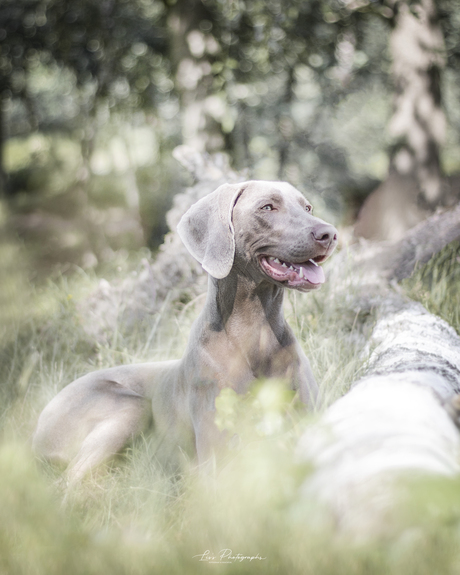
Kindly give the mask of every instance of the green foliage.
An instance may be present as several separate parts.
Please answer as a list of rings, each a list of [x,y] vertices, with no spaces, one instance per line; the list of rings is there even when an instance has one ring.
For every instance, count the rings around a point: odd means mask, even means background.
[[[179,173],[170,161],[172,149],[186,137],[192,108],[201,102],[208,118],[194,129],[202,132],[203,147],[227,151],[236,169],[249,168],[249,177],[264,179],[286,179],[305,191],[317,205],[327,206],[329,219],[351,219],[357,205],[385,174],[388,164],[388,136],[385,131],[391,107],[390,64],[387,45],[394,17],[393,4],[385,0],[352,2],[308,0],[233,2],[217,0],[179,0],[172,2],[149,0],[73,3],[66,0],[7,0],[0,6],[0,93],[1,97],[0,136],[0,188],[6,180],[11,211],[31,218],[19,218],[16,229],[34,250],[32,259],[48,270],[57,261],[69,261],[85,267],[109,258],[113,249],[146,245],[157,249],[165,232],[164,215],[178,189]],[[455,0],[444,0],[438,7],[448,50],[449,73],[442,87],[449,116],[447,145],[443,153],[443,166],[450,174],[458,168],[457,76],[458,28]],[[29,233],[37,211],[47,215],[52,208],[51,196],[59,198],[67,217],[49,222],[53,228],[41,227],[38,234]],[[114,238],[123,227],[119,219],[128,221],[131,231]],[[63,226],[70,230],[66,237],[58,237]],[[58,251],[55,246],[68,246],[73,241],[75,246]]]
[[[23,93],[27,88],[27,73],[42,60],[46,63],[52,60],[73,70],[79,83],[84,83],[91,79],[95,81],[98,93],[110,96],[116,100],[125,98],[130,94],[125,84],[132,83],[135,93],[140,94],[151,85],[150,74],[157,61],[152,56],[165,50],[165,42],[156,24],[162,13],[160,2],[150,5],[140,2],[125,2],[117,0],[109,5],[95,4],[91,2],[72,3],[65,0],[55,0],[45,3],[39,0],[15,1],[6,0],[1,4],[0,19],[2,27],[2,74],[0,78],[0,92],[10,91],[10,95]]]
[[[0,34],[3,38],[1,55],[0,90],[3,116],[0,125],[6,128],[6,137],[29,135],[32,130],[70,132],[72,139],[82,147],[83,165],[78,177],[86,171],[94,153],[94,141],[118,110],[134,123],[141,108],[156,118],[153,130],[159,135],[166,155],[181,138],[180,115],[191,101],[207,97],[209,112],[223,134],[226,147],[238,169],[249,166],[257,178],[286,178],[298,185],[308,181],[311,192],[318,192],[337,211],[341,208],[337,188],[361,188],[369,170],[356,174],[348,169],[346,154],[333,140],[328,119],[346,82],[348,93],[361,86],[350,81],[367,69],[381,73],[382,47],[386,42],[386,26],[380,26],[380,11],[367,1],[358,10],[333,0],[326,3],[290,0],[288,4],[276,2],[227,3],[216,0],[195,3],[192,19],[186,0],[168,4],[158,0],[131,2],[116,1],[104,6],[85,1],[76,6],[66,0],[15,2],[7,0],[0,9]],[[191,58],[196,66],[210,67],[211,82],[200,86],[200,95],[182,84],[181,62]],[[6,164],[10,193],[24,196],[32,191],[22,180],[29,180],[40,171],[32,164],[20,174]],[[350,66],[343,67],[339,49],[347,44],[356,55]],[[174,187],[165,182],[160,204],[173,193]],[[48,184],[35,178],[33,190],[46,188]],[[150,221],[154,226],[163,214],[157,210]],[[371,139],[376,130],[366,130],[367,137]],[[155,244],[162,230],[154,230]],[[185,31],[185,36],[177,33],[178,26]],[[96,176],[92,187],[99,185]]]
[[[216,401],[216,423],[220,430],[225,431],[231,436],[236,435],[245,442],[275,435],[280,435],[288,430],[287,425],[296,419],[294,407],[294,392],[289,391],[283,381],[273,381],[265,382],[257,382],[246,396],[240,396],[231,389],[223,389]]]
[[[218,424],[228,431],[230,450],[212,478],[202,478],[188,461],[181,475],[170,476],[156,461],[156,441],[147,435],[135,442],[125,455],[67,494],[60,471],[37,463],[26,447],[41,409],[58,390],[79,375],[100,367],[181,356],[198,302],[166,301],[160,313],[128,327],[120,322],[109,338],[95,339],[82,322],[79,305],[102,279],[125,276],[145,254],[138,254],[128,263],[126,248],[161,244],[165,215],[181,179],[169,156],[172,148],[181,141],[182,86],[176,74],[189,37],[173,31],[176,15],[190,12],[190,3],[153,0],[72,3],[65,0],[5,0],[0,7],[0,87],[5,148],[4,166],[9,176],[9,206],[0,203],[0,406],[0,572],[17,574],[197,573],[209,568],[229,573],[351,574],[413,574],[454,573],[459,560],[459,480],[423,480],[402,484],[399,504],[373,539],[358,541],[336,530],[335,521],[319,503],[301,495],[300,486],[311,470],[295,461],[295,444],[309,420],[280,382],[258,382],[246,397],[225,389],[218,400]],[[387,39],[393,15],[389,2],[364,0],[357,2],[302,0],[255,2],[209,0],[194,4],[195,53],[187,51],[197,65],[209,66],[211,82],[198,84],[194,97],[203,89],[235,166],[251,168],[251,177],[288,179],[306,191],[325,218],[340,218],[345,198],[367,189],[370,181],[383,176],[387,161],[385,127],[389,112]],[[346,299],[328,287],[308,296],[290,293],[285,306],[287,315],[321,385],[320,411],[348,390],[364,363],[361,314],[349,310]],[[405,282],[404,290],[460,330],[459,247],[452,244]],[[458,1],[444,0],[439,5],[451,69],[445,83],[451,130],[444,162],[454,171],[458,163],[457,119]],[[48,273],[58,260],[68,262],[61,272],[31,284],[46,253]],[[203,566],[225,549],[251,559],[229,559],[230,563]],[[37,214],[62,227],[32,229],[18,223],[37,222]],[[121,223],[136,221],[143,237],[121,233]],[[99,265],[96,272],[76,266],[92,253]]]
[[[382,573],[429,575],[452,572],[459,559],[459,482],[455,479],[418,480],[402,484],[398,503],[375,534],[361,540],[337,534],[333,519],[319,502],[300,495],[300,486],[311,470],[295,460],[295,445],[309,419],[299,411],[281,382],[260,382],[244,398],[226,390],[218,400],[219,423],[229,431],[230,449],[212,477],[204,478],[186,461],[182,473],[172,477],[157,464],[154,436],[140,437],[122,457],[67,493],[59,471],[37,463],[26,446],[41,407],[64,385],[78,375],[97,367],[180,355],[197,311],[194,305],[183,308],[176,302],[166,302],[163,313],[130,333],[121,327],[118,336],[105,343],[93,341],[80,324],[77,304],[99,282],[97,275],[81,273],[72,277],[61,276],[34,294],[37,311],[2,335],[0,365],[2,412],[0,419],[0,506],[3,512],[0,533],[0,570],[9,573],[40,574],[165,573],[202,573],[205,567],[228,573],[281,573],[324,575],[338,572],[352,575]],[[323,405],[335,400],[356,377],[362,364],[362,338],[356,314],[345,313],[347,303],[327,289],[305,296],[291,292],[285,311],[310,360],[324,392]],[[435,299],[439,282],[454,285],[457,281],[453,246],[425,269],[425,290]],[[204,566],[214,555],[219,562],[221,550],[232,550],[230,562]],[[446,314],[449,306],[455,307],[455,299],[443,303]],[[129,263],[119,262],[126,274]]]

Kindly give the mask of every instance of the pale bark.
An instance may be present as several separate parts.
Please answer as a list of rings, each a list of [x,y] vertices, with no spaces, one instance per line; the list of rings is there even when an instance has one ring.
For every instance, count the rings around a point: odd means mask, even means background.
[[[362,208],[355,229],[356,235],[377,240],[399,240],[406,231],[426,217],[435,207],[448,201],[448,184],[443,181],[440,160],[440,147],[444,143],[445,119],[441,99],[441,76],[445,63],[445,46],[434,0],[423,0],[413,4],[406,0],[394,0],[390,3],[394,11],[394,25],[390,39],[390,51],[392,59],[392,74],[394,86],[394,111],[388,127],[393,143],[390,152],[390,164],[388,178],[367,199]]]
[[[460,438],[458,430],[444,406],[445,402],[458,391],[460,372],[460,339],[451,327],[439,318],[427,313],[421,305],[410,302],[394,313],[385,314],[376,325],[369,344],[373,349],[365,376],[355,383],[351,391],[326,410],[320,421],[305,432],[299,445],[299,457],[313,463],[315,470],[303,485],[303,496],[321,500],[332,513],[337,525],[349,534],[362,537],[380,533],[385,527],[385,517],[397,508],[399,502],[398,481],[424,476],[451,476],[459,474]]]
[[[377,321],[363,351],[363,359],[369,356],[362,378],[353,385],[351,391],[328,408],[317,422],[305,431],[298,448],[299,457],[313,464],[314,472],[305,482],[302,489],[304,497],[321,501],[329,508],[337,526],[359,538],[379,533],[387,527],[386,517],[398,509],[401,480],[427,476],[451,476],[460,473],[460,436],[454,421],[459,421],[460,404],[456,395],[460,390],[460,338],[452,327],[440,318],[429,313],[423,306],[400,295],[396,281],[408,276],[419,262],[423,263],[450,242],[460,237],[460,206],[443,214],[436,214],[412,230],[400,242],[384,243],[361,242],[336,260],[331,281],[336,283],[335,294],[346,290],[349,309],[372,310]]]
[[[395,241],[377,242],[363,240],[351,246],[347,253],[354,269],[354,273],[359,276],[359,287],[364,284],[382,285],[380,282],[399,281],[410,276],[416,267],[426,263],[447,245],[452,242],[460,239],[460,203],[453,208],[433,215],[418,224],[411,229],[400,239]],[[343,269],[334,273],[343,273]]]
[[[225,112],[224,103],[219,97],[213,94],[213,77],[211,59],[220,49],[210,30],[200,28],[200,23],[204,22],[210,23],[210,16],[203,2],[195,0],[178,0],[171,9],[168,22],[171,33],[171,59],[175,68],[175,83],[180,95],[181,103],[181,119],[183,143],[193,148],[198,152],[218,152],[224,148],[224,140],[221,128],[221,121]]]
[[[391,36],[390,47],[393,63],[393,75],[395,86],[395,109],[389,128],[390,133],[397,142],[396,150],[391,160],[391,168],[401,175],[412,175],[418,184],[422,197],[429,206],[436,206],[443,197],[442,178],[439,155],[439,146],[443,144],[445,133],[445,118],[441,105],[440,82],[441,71],[445,64],[445,49],[443,35],[438,21],[435,0],[423,0],[410,6],[409,2],[399,0],[394,3],[396,12],[395,25]]]

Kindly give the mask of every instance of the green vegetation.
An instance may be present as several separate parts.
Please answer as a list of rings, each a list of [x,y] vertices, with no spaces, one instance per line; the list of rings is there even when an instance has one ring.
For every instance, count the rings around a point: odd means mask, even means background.
[[[403,282],[406,292],[411,298],[419,301],[432,313],[440,316],[460,334],[460,246],[458,240],[448,245],[425,265],[416,270],[411,277]]]
[[[198,306],[169,302],[149,324],[130,331],[122,327],[116,337],[103,344],[90,339],[79,319],[78,304],[100,281],[96,274],[80,272],[71,278],[58,277],[39,290],[31,291],[34,313],[15,322],[2,334],[0,364],[2,399],[0,447],[0,508],[3,514],[0,529],[0,572],[16,574],[188,573],[200,573],[207,568],[229,573],[368,574],[413,574],[451,573],[459,558],[460,481],[437,479],[402,485],[400,506],[374,538],[359,540],[335,533],[334,521],[318,503],[300,495],[300,485],[310,471],[295,460],[295,446],[303,428],[314,415],[305,418],[282,388],[260,384],[245,398],[227,392],[218,404],[220,423],[238,428],[239,441],[213,477],[202,478],[186,460],[181,474],[172,477],[159,467],[155,457],[155,445],[150,434],[139,439],[123,456],[67,494],[60,471],[35,461],[27,445],[40,409],[63,386],[79,374],[101,366],[177,356],[183,348]],[[327,289],[307,296],[289,293],[285,311],[322,381],[325,405],[341,395],[356,376],[362,363],[359,319],[343,312],[344,302],[332,300]],[[423,294],[425,304],[437,305],[450,321],[458,311],[454,294],[457,248],[451,246],[412,277],[406,288]],[[228,549],[245,557],[262,557],[208,565],[210,555]],[[119,266],[107,271],[105,277],[119,273]]]
[[[248,178],[287,179],[307,194],[319,215],[337,225],[352,223],[362,201],[384,178],[405,138],[395,141],[390,129],[394,83],[389,82],[394,64],[408,52],[388,41],[409,22],[420,22],[441,44],[434,51],[424,92],[409,89],[423,102],[443,103],[447,124],[443,142],[443,114],[427,114],[437,124],[432,134],[428,122],[409,121],[418,141],[429,142],[439,175],[449,176],[453,195],[458,194],[460,132],[459,91],[460,19],[459,0],[267,0],[108,0],[2,0],[0,12],[0,575],[152,574],[217,572],[310,575],[425,575],[457,573],[460,560],[460,480],[427,479],[402,485],[400,505],[372,537],[356,540],[347,533],[338,534],[336,520],[300,490],[310,470],[296,461],[295,448],[304,428],[355,382],[366,359],[362,352],[373,318],[350,311],[344,296],[333,295],[331,285],[307,296],[289,292],[285,311],[321,383],[322,397],[315,413],[306,415],[280,386],[259,381],[245,398],[225,391],[218,401],[218,424],[239,432],[231,451],[212,477],[203,478],[186,459],[181,473],[171,476],[157,464],[153,436],[140,437],[122,457],[67,493],[61,471],[35,460],[28,445],[40,410],[65,385],[81,374],[98,368],[181,356],[201,300],[166,300],[158,312],[128,326],[120,316],[111,332],[95,337],[81,306],[102,282],[114,282],[139,269],[161,243],[167,228],[164,216],[187,179],[171,156],[176,145],[186,142],[199,151],[224,152],[235,170],[248,169]],[[402,283],[405,293],[448,321],[460,334],[460,250],[454,243]],[[205,566],[223,549],[245,557]],[[416,21],[400,18],[407,7]]]
[[[214,0],[112,0],[109,5],[82,0],[77,5],[69,0],[2,0],[0,14],[0,193],[10,212],[10,228],[31,250],[32,274],[44,278],[56,263],[76,264],[88,270],[111,259],[113,250],[158,247],[166,230],[164,216],[182,182],[170,153],[179,143],[186,143],[201,151],[226,153],[236,170],[249,169],[249,176],[261,179],[285,179],[302,189],[334,218],[351,222],[366,195],[385,179],[394,149],[404,144],[391,132],[392,101],[391,60],[399,57],[390,51],[390,38],[401,23],[398,19],[406,3],[416,16],[423,5],[415,0],[326,0],[254,0],[249,3]],[[443,114],[430,114],[440,122],[434,129],[412,120],[413,128],[430,132],[416,141],[429,141],[436,163],[449,176],[459,171],[459,37],[458,0],[442,0],[429,18],[420,17],[418,21],[433,25],[446,57],[427,82],[428,93],[420,101],[443,100],[447,120],[445,142],[442,137]],[[431,143],[432,132],[441,135]]]

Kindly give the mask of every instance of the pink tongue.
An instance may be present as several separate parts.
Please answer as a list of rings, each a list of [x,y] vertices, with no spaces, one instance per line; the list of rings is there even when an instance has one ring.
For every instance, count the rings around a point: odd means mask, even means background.
[[[325,282],[325,276],[322,268],[309,261],[301,264],[291,264],[296,268],[295,272],[290,270],[280,262],[276,263],[273,259],[268,263],[271,267],[284,274],[289,274],[290,281],[299,282],[300,267],[303,269],[303,278],[314,284],[321,284]]]
[[[325,279],[324,271],[323,271],[322,267],[316,265],[310,262],[300,265],[303,269],[303,275],[310,283],[315,284],[319,284],[324,283]]]

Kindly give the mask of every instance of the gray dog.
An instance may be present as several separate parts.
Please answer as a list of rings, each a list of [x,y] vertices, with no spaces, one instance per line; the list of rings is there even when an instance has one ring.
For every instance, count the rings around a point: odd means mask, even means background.
[[[304,292],[320,288],[325,275],[319,264],[331,254],[337,243],[337,232],[334,227],[313,216],[311,206],[300,192],[285,182],[251,181],[244,183],[222,186],[193,205],[180,220],[178,232],[185,245],[209,275],[209,285],[205,307],[193,326],[183,359],[110,368],[88,374],[68,385],[46,406],[39,418],[33,441],[34,449],[41,457],[67,465],[69,482],[75,482],[96,466],[121,451],[132,438],[145,430],[153,416],[155,428],[169,448],[193,444],[200,463],[207,462],[223,437],[214,422],[216,398],[222,388],[229,387],[242,395],[256,378],[284,378],[306,404],[313,404],[317,395],[317,386],[308,361],[283,316],[283,291],[286,287]]]

